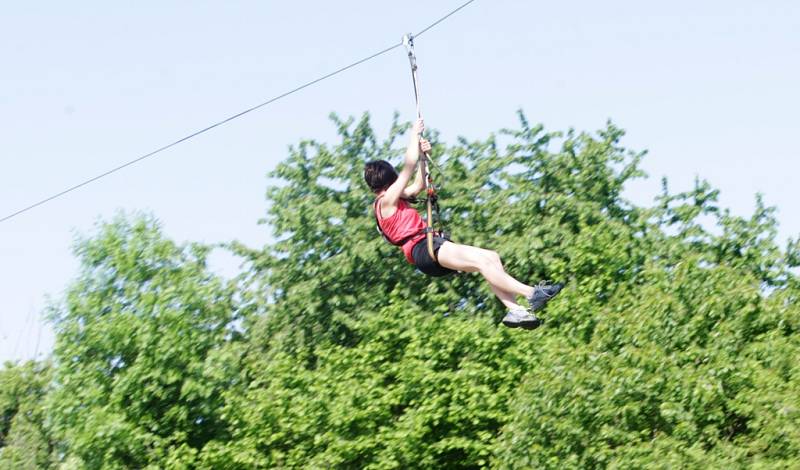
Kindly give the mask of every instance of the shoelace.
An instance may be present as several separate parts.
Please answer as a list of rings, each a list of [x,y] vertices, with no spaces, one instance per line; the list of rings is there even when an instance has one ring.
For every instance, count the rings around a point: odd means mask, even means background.
[[[539,284],[535,287],[538,287],[542,293],[544,295],[549,298],[552,298],[555,294],[550,295],[544,290],[547,288],[552,286],[552,282],[549,280],[543,280],[539,282]]]

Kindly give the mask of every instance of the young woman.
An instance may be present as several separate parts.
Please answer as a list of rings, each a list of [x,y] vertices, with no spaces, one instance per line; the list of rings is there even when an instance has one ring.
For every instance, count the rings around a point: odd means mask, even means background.
[[[382,160],[367,163],[364,172],[365,182],[377,196],[373,207],[379,228],[390,243],[401,247],[407,260],[422,272],[432,276],[443,276],[457,271],[481,273],[489,284],[493,292],[509,310],[503,321],[506,326],[533,329],[541,325],[541,320],[533,313],[540,309],[561,290],[563,284],[530,286],[520,282],[505,272],[499,255],[494,251],[472,246],[458,244],[440,236],[434,236],[434,252],[439,260],[431,258],[427,248],[424,222],[417,212],[407,201],[423,190],[424,184],[421,166],[417,171],[414,183],[407,185],[417,165],[420,150],[427,153],[431,148],[429,142],[420,138],[425,125],[420,118],[413,126],[403,168],[399,174],[390,163]],[[516,302],[517,296],[524,296],[529,301],[530,311]]]

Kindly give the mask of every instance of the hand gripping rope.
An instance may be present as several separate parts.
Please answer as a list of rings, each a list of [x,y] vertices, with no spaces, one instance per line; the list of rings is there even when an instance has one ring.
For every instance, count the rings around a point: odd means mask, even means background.
[[[433,211],[435,207],[437,219],[439,219],[436,189],[428,169],[428,162],[430,162],[430,156],[428,152],[423,152],[419,159],[419,163],[423,176],[426,193],[426,230],[427,246],[428,252],[431,258],[438,261],[433,245],[434,229]],[[403,36],[402,42],[407,51],[411,69],[415,98],[417,117],[422,118],[420,106],[420,99],[418,73],[418,69],[414,50],[413,35],[409,33]]]

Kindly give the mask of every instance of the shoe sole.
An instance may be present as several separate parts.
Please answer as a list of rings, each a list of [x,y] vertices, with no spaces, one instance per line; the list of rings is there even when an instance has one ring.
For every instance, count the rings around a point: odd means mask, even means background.
[[[503,321],[504,326],[511,328],[521,328],[527,330],[532,330],[538,328],[543,322],[540,318],[536,321],[532,322],[509,322]]]
[[[533,330],[538,328],[538,327],[542,325],[543,321],[540,319],[538,320],[529,324],[524,323],[520,325],[520,327],[526,330]]]

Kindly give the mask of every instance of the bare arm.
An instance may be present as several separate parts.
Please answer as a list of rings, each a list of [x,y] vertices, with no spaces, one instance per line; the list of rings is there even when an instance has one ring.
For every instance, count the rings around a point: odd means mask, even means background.
[[[419,164],[417,166],[416,176],[412,184],[404,189],[402,195],[403,198],[410,198],[415,196],[424,189],[424,183],[423,166]],[[419,141],[419,147],[422,152],[426,153],[430,151],[431,147],[430,143],[426,139],[422,138]]]
[[[424,127],[423,119],[418,119],[413,125],[409,143],[407,149],[403,168],[399,174],[397,180],[390,186],[386,190],[381,200],[381,211],[385,218],[395,212],[399,200],[403,195],[413,172],[418,161],[420,148],[420,135]]]

